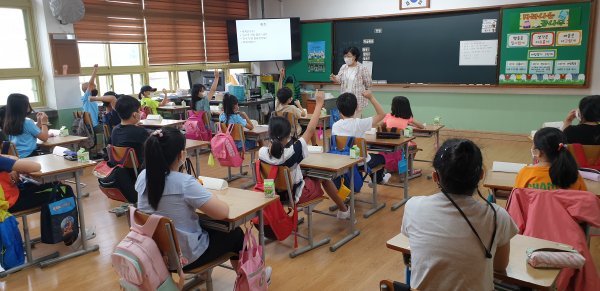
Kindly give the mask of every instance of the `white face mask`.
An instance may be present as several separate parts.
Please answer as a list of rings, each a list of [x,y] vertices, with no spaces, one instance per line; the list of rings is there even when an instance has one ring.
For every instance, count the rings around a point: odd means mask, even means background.
[[[577,120],[581,121],[582,119],[581,114],[579,110],[580,109],[576,110],[576,116]]]
[[[532,148],[530,149],[532,158],[534,164],[537,164],[538,162],[538,158],[539,158],[537,154],[536,156],[536,149]]]
[[[346,65],[350,65],[354,63],[354,58],[350,57],[344,57],[344,61]]]

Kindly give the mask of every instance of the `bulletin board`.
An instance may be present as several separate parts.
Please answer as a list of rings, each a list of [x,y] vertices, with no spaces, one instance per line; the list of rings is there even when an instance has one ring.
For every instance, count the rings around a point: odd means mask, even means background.
[[[323,22],[319,23],[301,23],[301,59],[297,61],[290,61],[285,63],[286,69],[286,75],[290,76],[294,76],[297,81],[308,82],[330,82],[329,76],[332,72],[332,22]]]
[[[586,86],[588,66],[587,60],[590,34],[590,17],[593,3],[587,2],[569,4],[508,9],[502,9],[502,36],[499,81],[499,85],[580,86]]]

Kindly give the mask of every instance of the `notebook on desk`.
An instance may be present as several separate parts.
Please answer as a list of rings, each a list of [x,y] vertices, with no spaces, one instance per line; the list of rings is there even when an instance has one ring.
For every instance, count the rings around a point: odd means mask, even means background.
[[[503,162],[493,161],[492,171],[495,172],[518,173],[522,168],[526,166],[526,164],[519,163],[515,163]]]

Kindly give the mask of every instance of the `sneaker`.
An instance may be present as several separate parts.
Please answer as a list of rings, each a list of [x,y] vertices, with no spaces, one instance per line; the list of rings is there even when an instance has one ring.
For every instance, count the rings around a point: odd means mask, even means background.
[[[268,266],[265,269],[265,274],[268,286],[269,285],[271,284],[271,277],[272,271],[272,267]]]
[[[337,219],[343,220],[347,220],[350,219],[351,215],[350,211],[350,207],[348,207],[348,210],[344,212],[345,211],[338,210],[336,215]]]
[[[390,173],[386,173],[386,175],[385,173],[382,179],[382,184],[387,184],[390,179],[392,175]]]

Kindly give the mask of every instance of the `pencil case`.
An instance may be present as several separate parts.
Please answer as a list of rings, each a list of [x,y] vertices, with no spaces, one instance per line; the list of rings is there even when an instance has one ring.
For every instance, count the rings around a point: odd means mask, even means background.
[[[565,268],[580,269],[585,263],[585,258],[575,250],[568,250],[549,248],[531,249],[531,248],[526,251],[528,264],[535,268],[553,268],[560,269]]]

